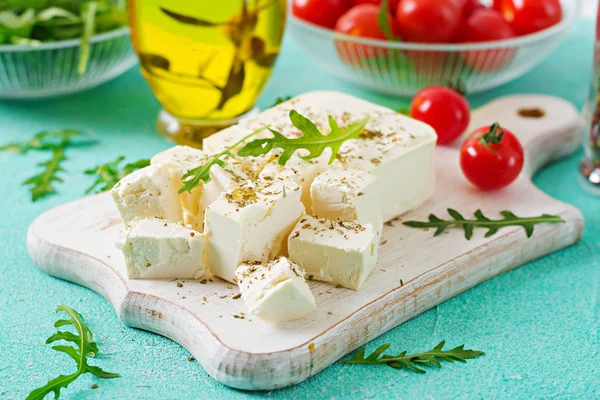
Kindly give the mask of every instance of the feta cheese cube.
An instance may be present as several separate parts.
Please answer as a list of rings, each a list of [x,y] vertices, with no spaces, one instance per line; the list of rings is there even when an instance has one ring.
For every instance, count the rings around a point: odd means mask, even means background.
[[[229,190],[247,183],[250,182],[256,181],[260,172],[269,159],[265,158],[252,157],[242,158],[233,158],[225,156],[221,159],[226,162],[223,167],[216,165],[212,165],[210,172],[211,179],[215,181],[223,191]]]
[[[332,220],[355,221],[363,225],[370,224],[374,227],[376,232],[380,235],[383,229],[383,220],[380,206],[381,202],[375,176],[366,172],[355,170],[347,170],[335,168],[331,168],[317,177],[310,187],[310,192],[312,207],[312,214]]]
[[[378,248],[377,244],[378,236],[372,226],[368,224],[363,226],[352,222],[328,220],[307,215],[303,217],[293,229],[288,239],[289,259],[304,268],[309,279],[313,279],[332,283],[351,289],[358,290],[374,267],[377,261]]]
[[[289,233],[303,213],[304,208],[300,200],[301,192],[300,187],[292,182],[260,182],[248,183],[227,191],[206,209],[205,230],[207,237],[207,263],[211,272],[223,279],[233,282],[236,268],[244,261],[255,261],[266,262],[286,252],[286,240]]]
[[[179,223],[175,223],[156,218],[132,221],[128,228],[124,242],[121,247],[126,262],[128,278],[155,279],[181,279],[198,278],[204,275],[206,271],[204,261],[204,236],[200,233],[185,227]]]
[[[123,221],[127,225],[134,220],[155,217],[174,222],[182,221],[182,209],[177,193],[178,183],[173,181],[169,168],[164,164],[149,166],[136,171],[119,181],[111,191],[113,199],[117,206]]]
[[[206,161],[206,156],[203,151],[186,146],[175,146],[152,157],[151,161],[151,165],[164,164],[168,167],[171,173],[173,181],[177,183],[177,192],[181,188],[182,184],[181,178],[187,171],[197,167]],[[202,180],[199,185],[190,192],[184,192],[179,194],[179,198],[181,202],[183,214],[183,221],[186,225],[190,225],[199,232],[203,232],[204,214],[205,207],[201,207],[201,199],[204,185]]]
[[[379,118],[371,120],[366,126],[366,130],[359,138],[346,141],[341,147],[337,157],[345,168],[366,171],[376,176],[379,190],[381,209],[384,221],[388,221],[404,213],[420,206],[433,195],[435,184],[434,156],[436,137],[435,131],[427,125],[397,113],[396,115],[384,115]]]
[[[242,298],[247,306],[250,313],[264,320],[272,322],[282,322],[301,318],[313,311],[316,306],[314,297],[304,278],[304,271],[285,257],[280,257],[275,260],[265,264],[259,262],[243,263],[236,271],[236,280],[242,294]]]
[[[316,158],[307,160],[303,159],[297,154],[293,155],[284,166],[279,165],[276,159],[270,163],[266,165],[259,175],[260,178],[267,181],[279,180],[292,181],[299,185],[302,189],[302,194],[301,199],[308,213],[311,213],[311,204],[310,187],[312,183],[317,176],[328,168],[328,162],[331,156],[331,152],[328,148],[321,156]]]

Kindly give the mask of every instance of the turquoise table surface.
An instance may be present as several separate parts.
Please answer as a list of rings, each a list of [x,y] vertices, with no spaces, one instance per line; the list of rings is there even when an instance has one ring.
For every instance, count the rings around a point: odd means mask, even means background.
[[[263,397],[295,399],[314,398],[424,398],[428,399],[471,398],[523,399],[540,398],[600,398],[600,200],[585,193],[576,182],[580,153],[546,168],[536,175],[535,184],[552,196],[581,208],[586,220],[586,230],[581,243],[528,264],[482,284],[405,323],[368,344],[369,349],[390,341],[395,352],[428,350],[444,338],[452,346],[465,343],[467,347],[483,350],[487,354],[466,364],[445,364],[441,370],[429,369],[426,376],[385,367],[345,365],[339,361],[316,376],[296,386],[266,393],[241,392],[228,388],[211,379],[183,347],[163,337],[123,326],[106,300],[90,290],[51,277],[38,270],[27,257],[25,240],[28,224],[43,211],[80,197],[93,180],[82,171],[125,154],[129,160],[150,156],[172,145],[155,133],[154,124],[159,106],[137,69],[101,87],[77,95],[41,101],[0,103],[0,143],[26,138],[43,129],[69,127],[80,128],[93,133],[99,141],[97,146],[69,150],[63,184],[57,184],[59,195],[31,204],[28,191],[20,184],[45,156],[38,154],[22,156],[0,152],[0,399],[20,399],[59,373],[73,372],[73,362],[65,355],[52,350],[43,342],[52,332],[56,306],[64,303],[82,312],[100,346],[99,366],[123,376],[108,381],[85,375],[62,392],[65,399],[128,399],[137,398],[160,399],[195,398],[228,399]],[[536,92],[561,96],[581,108],[588,94],[592,56],[593,22],[579,21],[556,52],[539,67],[517,81],[495,90],[468,98],[474,107],[504,94]],[[342,81],[315,65],[288,37],[272,78],[258,104],[267,107],[277,96],[294,95],[317,89],[341,90],[390,107],[406,106],[406,99],[376,94]]]

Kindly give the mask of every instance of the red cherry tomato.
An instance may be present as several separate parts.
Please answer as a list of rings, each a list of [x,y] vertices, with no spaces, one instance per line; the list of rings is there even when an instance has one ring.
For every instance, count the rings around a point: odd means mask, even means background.
[[[352,2],[356,5],[361,4],[372,4],[379,5],[381,4],[383,0],[355,0]],[[397,7],[397,5],[400,0],[389,0],[388,3],[388,9],[391,14],[394,15]]]
[[[431,43],[447,43],[452,41],[458,34],[462,18],[462,9],[458,1],[438,0],[401,0],[398,4],[395,15],[398,26],[398,30],[403,40],[408,42]]]
[[[492,3],[491,8],[497,11],[501,12],[502,10],[502,1],[504,0],[493,0]]]
[[[475,130],[462,146],[460,154],[460,163],[463,173],[468,180],[476,186],[484,190],[495,190],[506,186],[513,182],[521,172],[524,161],[524,155],[522,147],[515,135],[497,124],[490,125]]]
[[[293,0],[292,9],[293,14],[297,17],[304,20],[320,26],[333,29],[339,17],[352,7],[352,0]]]
[[[482,8],[474,10],[463,26],[459,41],[466,43],[484,42],[508,39],[512,38],[516,36],[510,25],[506,22],[498,11],[491,9]],[[516,52],[516,48],[501,48],[494,50],[476,50],[464,52],[462,57],[466,64],[470,66],[473,70],[480,72],[489,72],[498,70],[508,64],[514,59]]]
[[[467,101],[461,94],[449,88],[437,86],[430,86],[421,90],[416,94],[411,103],[410,112],[411,117],[424,122],[432,126],[435,130],[438,136],[438,144],[444,144],[448,143],[459,137],[466,129],[470,120],[470,109]]]
[[[559,0],[501,0],[500,6],[503,17],[510,24],[517,35],[524,35],[536,32],[552,26],[560,22],[562,18],[562,8]]]
[[[480,9],[487,9],[487,7],[480,3],[479,0],[466,0],[466,2],[465,6],[463,10],[463,18],[468,18],[475,10]]]
[[[386,38],[382,31],[380,30],[378,20],[379,6],[372,4],[361,4],[353,7],[339,18],[335,26],[335,30],[339,32],[354,36],[384,40]]]
[[[335,31],[354,36],[373,39],[386,40],[385,36],[379,27],[378,20],[379,6],[371,4],[362,4],[353,7],[339,18],[336,24]],[[333,40],[338,54],[342,62],[357,67],[361,67],[370,68],[369,58],[374,60],[380,57],[387,57],[389,54],[389,50],[380,46],[357,43],[340,38]]]

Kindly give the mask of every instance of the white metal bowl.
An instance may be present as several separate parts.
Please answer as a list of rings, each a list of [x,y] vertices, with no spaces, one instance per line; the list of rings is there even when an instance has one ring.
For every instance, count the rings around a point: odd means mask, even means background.
[[[0,45],[0,98],[7,99],[16,99],[37,98],[53,96],[81,91],[101,84],[120,75],[137,63],[137,58],[130,42],[129,28],[125,27],[95,35],[90,39],[89,56],[86,70],[81,76],[78,72],[78,67],[81,39],[75,39],[46,43],[37,46],[13,45]]]
[[[562,0],[563,12],[563,20],[558,24],[539,32],[507,40],[483,43],[461,44],[432,44],[410,43],[360,38],[343,34],[323,28],[290,15],[289,20],[290,33],[298,45],[304,49],[313,59],[336,75],[358,84],[381,92],[404,95],[412,95],[422,88],[431,85],[443,85],[460,86],[469,93],[475,93],[496,87],[522,76],[546,58],[559,44],[566,31],[576,19],[579,4],[579,0]]]

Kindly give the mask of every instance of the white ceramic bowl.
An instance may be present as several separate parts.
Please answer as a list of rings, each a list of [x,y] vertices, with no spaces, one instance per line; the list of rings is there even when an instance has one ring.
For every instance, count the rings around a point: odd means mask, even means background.
[[[520,77],[538,64],[556,48],[567,30],[577,18],[579,0],[562,0],[563,12],[563,20],[556,25],[539,32],[508,40],[482,43],[464,44],[430,44],[395,42],[360,38],[343,34],[317,26],[290,15],[289,20],[290,33],[298,45],[304,49],[314,60],[336,75],[348,80],[377,91],[394,94],[412,95],[422,88],[431,85],[443,85],[460,86],[470,94],[493,88]]]
[[[85,73],[81,75],[77,71],[81,39],[75,39],[46,43],[36,47],[20,45],[0,45],[0,98],[11,99],[39,98],[77,92],[99,85],[122,74],[138,62],[130,42],[129,28],[125,27],[92,36],[90,40],[89,57]]]

